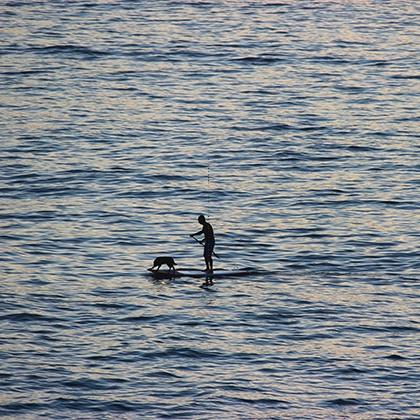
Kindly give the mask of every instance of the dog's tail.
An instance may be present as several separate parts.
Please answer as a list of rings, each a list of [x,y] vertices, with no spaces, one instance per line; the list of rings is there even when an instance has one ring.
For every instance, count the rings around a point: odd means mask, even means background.
[[[174,260],[173,265],[177,265],[177,264]]]

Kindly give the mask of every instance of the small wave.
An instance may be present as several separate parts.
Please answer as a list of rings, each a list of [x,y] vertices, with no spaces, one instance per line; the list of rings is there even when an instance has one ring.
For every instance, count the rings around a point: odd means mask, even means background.
[[[20,412],[27,411],[35,412],[43,408],[45,408],[45,404],[37,403],[27,403],[21,402],[23,403],[14,403],[4,404],[0,405],[0,416],[2,413],[5,414],[7,413],[11,414],[15,415],[15,414]]]
[[[294,129],[297,131],[301,131],[305,132],[314,131],[320,131],[325,130],[329,127],[323,126],[306,126],[304,127],[299,127]]]
[[[276,63],[284,62],[285,60],[286,59],[277,57],[255,56],[249,56],[247,57],[233,58],[232,61],[235,62],[250,64],[259,65],[266,65]]]
[[[309,59],[312,61],[317,62],[327,62],[330,64],[338,64],[336,65],[343,64],[347,64],[352,63],[348,60],[346,60],[341,58],[330,56],[315,56]]]
[[[365,326],[361,325],[363,326],[356,326],[350,327],[351,330],[363,332],[368,333],[379,332],[384,333],[382,332],[403,333],[417,333],[419,332],[419,328],[407,326]]]
[[[147,376],[151,377],[162,378],[181,378],[182,376],[166,371],[155,371],[157,372],[152,372],[147,375]]]
[[[324,126],[294,126],[289,124],[283,123],[277,123],[279,124],[274,124],[258,126],[254,127],[247,127],[233,126],[232,129],[239,131],[273,131],[277,132],[286,131],[307,132],[318,131],[326,130],[328,128]]]
[[[86,389],[93,390],[108,389],[113,386],[112,383],[111,384],[109,380],[95,380],[87,378],[82,378],[78,379],[72,380],[62,382],[63,385],[72,388]]]
[[[168,318],[165,316],[158,316],[160,315],[154,316],[140,315],[138,316],[134,316],[126,317],[119,320],[122,322],[151,322],[164,319]]]
[[[370,146],[366,146],[350,145],[352,146],[348,146],[345,148],[349,151],[357,152],[370,151],[376,152],[380,150],[382,150],[375,147]]]
[[[36,195],[49,197],[50,196],[58,197],[69,196],[75,196],[79,195],[90,194],[91,190],[85,188],[69,187],[49,186],[51,187],[28,187],[20,190],[19,193],[27,195],[28,194],[32,194]]]
[[[262,126],[253,127],[241,126],[233,126],[232,128],[233,130],[242,131],[278,131],[293,130],[294,128],[293,126],[286,124],[272,124],[274,125]]]
[[[121,303],[122,304],[116,303],[94,303],[93,306],[106,309],[122,309],[126,310],[130,308],[130,305],[125,304]],[[137,307],[131,304],[131,309],[133,309]]]
[[[410,80],[410,79],[414,80],[418,80],[420,79],[420,75],[393,75],[392,78],[397,79],[405,79]]]
[[[313,156],[311,159],[311,160],[320,162],[324,162],[340,160],[344,159],[347,157],[339,156]]]
[[[126,192],[116,193],[116,196],[120,198],[156,198],[164,196],[162,195],[167,195],[167,192],[161,191],[128,191],[130,192]]]
[[[39,314],[27,313],[23,312],[21,313],[9,314],[0,316],[0,321],[2,320],[6,321],[29,322],[34,322],[38,321],[49,322],[57,322],[62,321],[62,319],[54,317],[50,317],[43,315]]]
[[[83,398],[64,398],[60,397],[53,401],[49,406],[59,410],[68,409],[73,410],[77,410],[101,412],[127,412],[145,409],[146,404],[138,403],[133,403],[123,400],[115,400],[113,401],[109,399],[105,402],[100,400]]]
[[[51,70],[49,69],[41,69],[43,70],[37,69],[33,69],[35,70],[30,70],[12,71],[8,71],[0,72],[0,74],[7,76],[27,76],[37,74],[44,74],[49,72]]]
[[[406,360],[407,358],[397,354],[392,354],[384,357],[385,359],[394,360]]]
[[[3,241],[17,241],[26,239],[28,238],[24,236],[12,235],[0,235],[0,240]]]
[[[338,399],[328,400],[326,402],[327,405],[338,406],[351,406],[360,405],[364,403],[360,400],[355,398],[336,398]]]
[[[233,401],[240,403],[252,404],[264,406],[268,408],[269,407],[274,407],[277,409],[287,409],[290,407],[290,403],[287,401],[277,399],[273,398],[253,398],[233,397],[229,397],[228,400]]]
[[[291,4],[280,2],[275,2],[273,3],[264,3],[264,7],[268,8],[271,7],[275,8],[276,7],[285,7],[290,5]]]
[[[64,55],[71,56],[71,55],[80,57],[89,58],[93,59],[102,56],[106,56],[111,54],[105,51],[96,50],[88,47],[76,45],[68,44],[70,45],[55,45],[44,47],[31,47],[30,50],[36,53],[48,55]]]
[[[257,314],[253,313],[255,312],[249,313],[245,313],[244,319],[250,319],[261,320],[271,322],[279,322],[279,321],[283,322],[292,318],[299,318],[300,316],[290,311],[282,310],[276,310],[268,312]]]
[[[186,176],[175,175],[161,174],[157,174],[152,177],[156,180],[173,181],[185,181],[190,179],[190,177]]]
[[[356,374],[359,375],[364,373],[367,371],[353,367],[348,367],[346,368],[339,369],[338,368],[337,373],[344,375],[352,375]]]
[[[221,356],[221,354],[217,352],[213,351],[205,351],[201,350],[182,347],[183,348],[174,348],[164,351],[150,352],[144,353],[144,357],[148,359],[151,358],[159,358],[157,359],[166,358],[177,358],[200,359],[206,359],[213,358]]]
[[[378,67],[383,67],[391,65],[391,63],[390,61],[382,60],[366,60],[365,63],[367,66]]]

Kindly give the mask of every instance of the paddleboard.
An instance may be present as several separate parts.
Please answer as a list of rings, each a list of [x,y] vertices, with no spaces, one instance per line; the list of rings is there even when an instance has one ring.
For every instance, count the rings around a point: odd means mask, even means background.
[[[163,270],[148,270],[150,275],[157,279],[170,279],[183,277],[196,278],[200,278],[202,279],[208,277],[214,278],[235,277],[243,277],[258,273],[255,269],[250,269],[246,268],[244,269],[231,270],[221,269],[216,269],[210,274],[198,269],[183,269],[171,270],[167,269]]]

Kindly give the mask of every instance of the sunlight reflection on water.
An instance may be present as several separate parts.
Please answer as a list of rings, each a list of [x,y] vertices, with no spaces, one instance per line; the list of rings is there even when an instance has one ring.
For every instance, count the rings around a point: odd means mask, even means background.
[[[418,261],[417,125],[418,83],[415,3],[358,1],[300,2],[86,2],[79,0],[60,8],[55,2],[9,2],[0,6],[4,39],[0,41],[2,94],[0,200],[1,252],[0,315],[2,355],[0,414],[13,417],[157,418],[383,418],[416,415],[418,324],[415,316]],[[200,290],[201,279],[152,280],[145,272],[157,255],[173,255],[180,266],[202,268],[202,250],[187,234],[197,231],[198,214],[207,214],[216,231],[217,268],[254,267],[260,274],[242,278],[216,279],[214,288]]]

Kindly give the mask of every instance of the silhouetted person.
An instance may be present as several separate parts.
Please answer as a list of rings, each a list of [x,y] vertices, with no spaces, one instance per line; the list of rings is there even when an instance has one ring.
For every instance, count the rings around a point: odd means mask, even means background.
[[[206,265],[206,272],[211,273],[213,272],[213,261],[212,256],[215,244],[215,239],[213,229],[210,223],[207,222],[204,215],[200,215],[198,218],[198,222],[204,227],[199,232],[189,235],[193,237],[203,234],[204,236],[204,240],[200,242],[203,243],[204,241],[204,252],[203,254]]]

